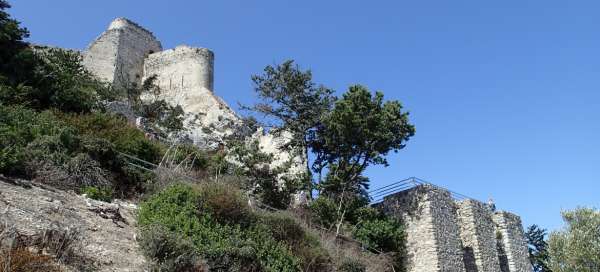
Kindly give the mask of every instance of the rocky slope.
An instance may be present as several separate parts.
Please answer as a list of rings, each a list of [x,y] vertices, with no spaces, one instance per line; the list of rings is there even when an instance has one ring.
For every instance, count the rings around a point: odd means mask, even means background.
[[[93,200],[74,193],[55,190],[25,181],[8,179],[0,176],[0,217],[1,231],[4,235],[10,231],[17,234],[13,236],[30,246],[44,247],[43,251],[57,257],[66,266],[68,271],[83,271],[87,270],[102,271],[144,271],[145,260],[138,248],[136,241],[135,212],[137,208],[135,204],[119,201],[108,203]],[[7,239],[3,239],[2,243],[6,245]]]

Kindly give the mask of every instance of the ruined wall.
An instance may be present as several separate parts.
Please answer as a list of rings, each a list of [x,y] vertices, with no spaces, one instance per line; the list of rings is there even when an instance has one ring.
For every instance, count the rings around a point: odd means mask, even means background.
[[[459,232],[459,227],[456,217],[456,206],[448,191],[428,185],[420,185],[411,189],[386,197],[381,205],[385,213],[400,219],[406,224],[407,239],[408,271],[413,272],[429,271],[450,272],[464,272],[465,268],[463,263],[461,242]]]
[[[463,258],[467,272],[500,272],[498,253],[496,247],[496,231],[495,224],[492,217],[492,213],[489,207],[479,201],[469,199],[457,202],[458,208],[457,214],[460,224],[460,231],[463,248]]]
[[[496,225],[497,231],[499,257],[501,269],[502,272],[528,272],[532,271],[532,268],[528,258],[527,246],[521,221],[519,216],[508,212],[500,211],[493,214],[493,219]]]
[[[112,83],[116,86],[122,86],[133,83],[140,84],[143,74],[143,67],[145,58],[151,53],[161,51],[162,47],[160,43],[151,32],[124,18],[117,18],[109,25],[108,29],[104,32],[93,42],[89,46],[84,55],[83,63],[86,68],[102,79]]]

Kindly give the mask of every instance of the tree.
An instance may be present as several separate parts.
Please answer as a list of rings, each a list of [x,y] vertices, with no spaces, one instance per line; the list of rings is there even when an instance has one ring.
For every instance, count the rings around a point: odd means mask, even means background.
[[[275,123],[265,125],[272,128],[270,132],[279,135],[284,132],[290,133],[292,137],[289,142],[281,147],[282,148],[300,155],[305,156],[309,153],[310,143],[314,137],[315,132],[323,114],[330,110],[334,100],[333,91],[323,86],[317,86],[312,80],[312,75],[310,71],[302,71],[291,59],[276,66],[267,66],[264,70],[264,74],[252,76],[255,91],[263,102],[245,108],[263,115]],[[307,158],[306,165],[307,176],[310,176],[310,164]],[[310,190],[309,180],[306,185]]]
[[[11,7],[6,0],[0,0],[0,83],[4,83],[12,85],[22,82],[26,75],[28,75],[31,70],[26,68],[31,68],[32,53],[30,49],[26,51],[29,45],[24,39],[29,37],[29,33],[27,29],[20,26],[20,22],[12,18],[5,10]],[[24,59],[30,59],[28,63],[23,62]]]
[[[556,272],[593,272],[600,271],[600,211],[592,208],[578,208],[574,210],[562,212],[562,217],[566,224],[562,230],[551,232],[548,242],[548,247],[550,255],[549,267]]]
[[[385,156],[391,151],[396,152],[404,147],[407,140],[414,135],[415,129],[408,121],[408,112],[402,112],[402,107],[399,101],[383,101],[383,93],[377,91],[374,96],[364,86],[356,85],[351,87],[336,103],[332,111],[324,116],[321,125],[317,131],[317,137],[312,146],[317,156],[313,169],[320,174],[326,167],[328,171],[324,184],[320,184],[321,192],[328,194],[337,194],[349,189],[357,191],[368,188],[368,184],[362,174],[368,165],[389,165]]]
[[[136,115],[144,118],[144,122],[143,129],[146,131],[164,138],[168,137],[171,134],[179,132],[185,129],[183,124],[184,118],[184,113],[183,108],[179,105],[173,106],[161,98],[162,89],[156,84],[157,76],[153,75],[143,81],[140,87],[136,84],[127,82],[124,92],[126,93],[128,102]]]
[[[547,234],[545,229],[539,228],[536,224],[529,226],[525,235],[527,239],[528,243],[529,258],[535,272],[552,272],[548,267],[549,256],[548,251],[548,245],[545,239]]]
[[[312,148],[317,156],[312,168],[321,176],[322,171],[327,170],[325,180],[321,183],[320,177],[318,186],[321,194],[335,198],[338,203],[338,231],[346,212],[344,203],[359,196],[365,196],[368,188],[368,179],[361,174],[370,165],[389,165],[385,157],[390,151],[396,152],[405,147],[405,143],[415,132],[414,126],[408,122],[408,112],[403,112],[399,101],[384,101],[383,94],[377,91],[374,95],[366,88],[359,85],[350,87],[341,99],[337,100],[332,111],[324,115],[316,132],[316,138],[312,143]]]

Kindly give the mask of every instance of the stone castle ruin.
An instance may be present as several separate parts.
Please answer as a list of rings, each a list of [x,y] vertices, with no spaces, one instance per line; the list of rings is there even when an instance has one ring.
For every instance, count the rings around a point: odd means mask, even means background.
[[[494,205],[487,204],[455,194],[446,189],[427,183],[413,181],[406,183],[405,189],[387,196],[377,205],[387,214],[395,217],[405,222],[407,235],[408,271],[415,272],[435,271],[444,272],[528,272],[532,271],[528,256],[528,252],[521,221],[519,216],[505,211],[496,211]]]
[[[195,145],[206,148],[216,148],[222,141],[224,137],[233,134],[241,124],[241,119],[221,98],[214,94],[213,72],[214,62],[214,55],[211,50],[204,48],[199,48],[182,45],[173,49],[163,50],[161,43],[152,33],[135,23],[125,18],[117,18],[111,22],[107,30],[92,42],[83,54],[83,65],[96,76],[118,88],[125,88],[134,84],[140,86],[147,78],[156,76],[156,83],[161,89],[160,98],[174,106],[180,105],[184,112],[184,125],[187,130],[186,135]],[[251,136],[258,141],[261,148],[264,152],[274,154],[274,164],[281,164],[289,160],[291,155],[278,149],[286,141],[285,136],[278,137],[265,133],[260,130]],[[292,158],[294,163],[290,173],[297,173],[302,169],[303,159],[299,156]],[[123,109],[123,105],[115,107],[119,113]]]
[[[421,184],[387,196],[377,205],[387,213],[402,220],[407,225],[408,256],[409,272],[531,272],[523,230],[519,216],[506,212],[496,211],[488,205],[472,199],[456,199],[448,190],[429,184]],[[156,76],[158,86],[162,89],[161,98],[173,105],[180,105],[185,113],[185,125],[189,130],[189,138],[198,146],[214,147],[224,136],[234,133],[234,127],[242,121],[223,100],[214,94],[213,72],[214,54],[209,49],[184,46],[163,50],[161,44],[151,32],[124,18],[117,18],[84,52],[84,66],[98,77],[118,87],[126,87],[130,84],[140,84],[149,77]],[[289,159],[290,155],[276,149],[286,140],[259,131],[254,135],[264,151],[275,154],[276,162],[281,163]],[[296,167],[302,169],[303,158],[296,158]]]

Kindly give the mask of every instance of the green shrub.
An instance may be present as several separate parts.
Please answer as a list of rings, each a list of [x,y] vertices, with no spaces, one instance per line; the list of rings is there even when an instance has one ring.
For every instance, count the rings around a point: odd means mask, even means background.
[[[141,226],[160,225],[192,242],[198,254],[205,260],[212,271],[300,271],[300,260],[292,254],[291,248],[286,243],[277,241],[267,227],[262,224],[245,224],[254,217],[240,197],[240,193],[233,190],[226,191],[223,185],[206,186],[195,189],[188,185],[176,184],[168,187],[154,195],[140,205],[139,222]]]
[[[362,221],[354,227],[353,237],[362,242],[369,249],[374,249],[380,252],[388,253],[392,253],[394,260],[394,266],[399,269],[404,268],[404,259],[406,247],[406,237],[404,225],[400,222],[390,217],[384,217],[375,219]]]
[[[353,212],[348,215],[348,221],[355,225],[358,224],[363,221],[370,221],[384,218],[385,216],[381,211],[375,208],[369,206],[365,206],[352,211]]]
[[[338,217],[338,211],[337,213],[338,208],[335,202],[329,198],[325,196],[320,196],[309,204],[309,208],[317,224],[319,224],[327,228],[333,225],[336,221]]]
[[[358,260],[350,259],[345,259],[338,268],[338,272],[366,272],[366,266],[359,261]]]
[[[11,86],[0,88],[0,100],[9,105],[24,105],[39,110],[54,108],[67,112],[89,112],[93,109],[101,107],[99,101],[107,96],[110,92],[110,88],[93,77],[91,73],[85,70],[79,53],[67,50],[55,48],[25,48],[21,51],[31,56],[20,60],[28,62],[31,70],[27,72],[27,78],[21,78]],[[20,66],[16,62],[14,66]]]
[[[134,126],[130,124],[123,118],[113,114],[97,112],[95,113],[74,115],[76,114],[65,114],[61,116],[65,121],[77,129],[79,133],[90,137],[101,138],[106,140],[113,144],[116,150],[139,158],[154,163],[158,163],[162,155],[161,147],[159,143],[146,138],[144,132],[138,129]]]
[[[113,193],[112,188],[108,187],[101,187],[87,186],[87,187],[82,188],[81,193],[86,194],[89,198],[106,202],[111,202],[113,198]]]
[[[293,216],[285,212],[278,212],[274,213],[261,213],[259,221],[266,229],[275,240],[283,243],[289,246],[290,250],[301,260],[302,271],[323,271],[328,270],[331,261],[328,255],[321,245],[319,239],[315,236],[307,232],[296,220]]]
[[[203,170],[208,170],[210,162],[211,156],[205,151],[201,150],[196,146],[192,144],[183,144],[177,146],[173,152],[174,156],[174,162],[177,164],[182,164],[189,165],[191,169],[196,171]]]
[[[202,208],[204,212],[210,213],[212,217],[222,224],[236,224],[245,227],[249,225],[253,221],[253,217],[249,207],[247,198],[236,188],[231,185],[220,183],[209,183],[200,187],[200,196]]]
[[[168,230],[164,227],[159,225],[152,225],[142,229],[139,241],[140,247],[143,253],[151,260],[155,263],[158,271],[173,272],[184,271],[198,271],[201,265],[201,261],[195,250],[193,244],[190,240],[180,236]]]
[[[27,176],[26,164],[28,151],[35,151],[25,146],[42,137],[52,137],[58,146],[49,146],[46,148],[60,148],[70,152],[73,147],[71,141],[73,137],[72,132],[64,123],[57,119],[53,113],[48,111],[40,113],[20,106],[4,106],[0,105],[0,172],[8,175]]]

